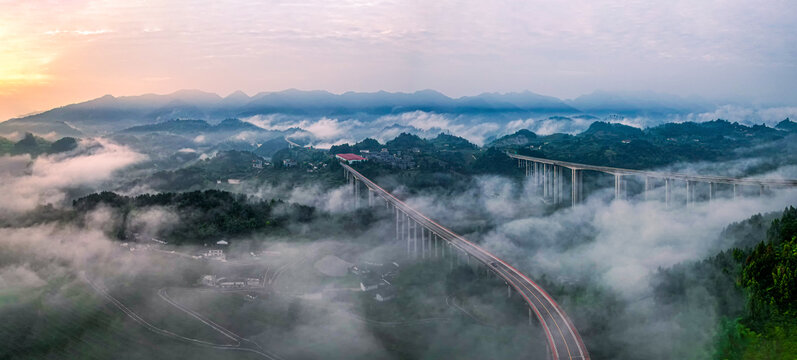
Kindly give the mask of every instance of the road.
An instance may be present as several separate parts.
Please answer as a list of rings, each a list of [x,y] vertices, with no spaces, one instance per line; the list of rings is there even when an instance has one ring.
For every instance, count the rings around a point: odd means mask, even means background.
[[[516,159],[558,166],[576,170],[588,170],[618,175],[635,175],[663,179],[672,179],[710,183],[717,183],[743,185],[753,185],[777,187],[797,187],[797,179],[773,179],[751,178],[739,178],[705,175],[693,175],[689,174],[640,170],[591,165],[547,159],[508,153],[506,154],[510,157]]]
[[[565,313],[549,294],[530,279],[519,271],[496,256],[432,220],[394,196],[369,179],[358,172],[349,165],[341,164],[345,169],[377,195],[422,226],[439,238],[444,240],[452,246],[481,262],[503,279],[519,293],[534,312],[545,332],[553,359],[589,359],[589,354],[577,330]]]
[[[283,360],[279,356],[267,352],[258,345],[251,341],[243,338],[189,310],[176,303],[165,295],[165,291],[162,288],[163,294],[159,290],[159,295],[170,304],[185,312],[232,340],[232,344],[220,344],[198,339],[186,337],[162,328],[157,327],[146,320],[136,313],[110,294],[102,282],[91,280],[85,273],[81,273],[80,277],[85,282],[96,292],[107,300],[131,319],[144,327],[151,332],[174,339],[219,350],[238,351],[248,352],[256,354],[267,359],[276,360]],[[242,346],[242,343],[246,343],[250,346]]]

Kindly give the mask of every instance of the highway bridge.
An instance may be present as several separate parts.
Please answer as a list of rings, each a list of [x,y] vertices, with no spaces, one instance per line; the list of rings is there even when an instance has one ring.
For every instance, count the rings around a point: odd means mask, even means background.
[[[508,293],[513,289],[521,296],[529,308],[529,318],[534,314],[539,321],[546,335],[549,353],[554,360],[565,359],[589,359],[589,354],[576,328],[566,314],[550,295],[528,277],[501,259],[439,224],[408,205],[361,174],[350,166],[341,163],[347,182],[353,186],[354,199],[359,202],[361,184],[368,190],[368,206],[375,206],[377,197],[383,199],[385,207],[395,212],[397,240],[406,241],[408,253],[417,258],[428,258],[446,256],[453,261],[459,261],[463,258],[469,263],[473,260],[503,279],[508,286]]]
[[[627,176],[636,176],[644,179],[644,194],[646,199],[654,184],[652,180],[656,179],[665,186],[665,201],[668,207],[671,202],[674,181],[682,181],[685,185],[685,198],[687,207],[698,199],[696,193],[697,183],[707,184],[707,198],[710,202],[715,198],[718,184],[724,184],[732,188],[733,198],[738,195],[740,186],[753,186],[758,188],[759,194],[763,194],[770,188],[792,188],[797,187],[797,179],[787,179],[739,178],[705,175],[695,175],[678,173],[629,169],[612,167],[591,165],[506,153],[510,157],[518,160],[518,166],[525,169],[525,175],[532,177],[532,181],[541,188],[543,199],[550,199],[555,203],[561,203],[565,188],[564,184],[563,169],[568,169],[570,176],[570,192],[572,204],[578,204],[583,198],[583,170],[615,175],[615,198],[620,199],[627,197]]]

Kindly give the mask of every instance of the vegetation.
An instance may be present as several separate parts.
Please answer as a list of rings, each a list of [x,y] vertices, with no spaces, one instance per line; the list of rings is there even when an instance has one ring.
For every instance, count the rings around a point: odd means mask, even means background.
[[[292,222],[307,222],[313,219],[315,210],[311,207],[286,203],[280,200],[265,201],[252,199],[244,195],[215,190],[208,190],[182,193],[173,193],[147,194],[134,197],[123,196],[110,192],[97,193],[75,200],[72,205],[77,212],[84,213],[96,209],[100,206],[106,206],[119,211],[120,220],[114,223],[112,233],[119,239],[134,238],[138,229],[130,221],[134,212],[139,212],[156,207],[165,207],[175,213],[179,219],[159,233],[150,235],[161,237],[171,243],[182,244],[201,244],[231,236],[241,236],[255,232],[274,231],[283,227]]]
[[[731,242],[733,247],[701,261],[680,264],[668,269],[659,269],[654,280],[654,293],[658,310],[665,312],[669,309],[689,309],[701,301],[703,307],[709,306],[721,319],[714,340],[716,346],[712,357],[720,359],[793,359],[797,351],[797,279],[797,209],[790,207],[778,216],[774,214],[756,215],[744,221],[732,224],[723,232],[722,237]],[[701,354],[682,354],[686,357],[704,358],[710,356],[697,349],[690,349]],[[706,304],[706,299],[711,299],[710,305]],[[673,314],[669,316],[684,316]]]
[[[718,352],[720,358],[735,359],[793,359],[797,351],[797,273],[797,209],[791,207],[786,210],[781,218],[774,220],[767,234],[767,241],[759,243],[749,254],[745,260],[738,282],[747,294],[747,306],[745,315],[723,324]]]
[[[6,154],[15,155],[28,154],[34,157],[43,154],[48,154],[64,152],[72,150],[77,147],[77,141],[75,138],[67,137],[62,138],[54,142],[50,142],[43,138],[34,135],[30,133],[26,133],[25,137],[16,143],[10,140],[0,137],[0,155]]]
[[[225,183],[230,179],[244,179],[255,175],[261,170],[252,166],[254,161],[263,161],[263,159],[249,152],[232,150],[218,153],[215,157],[202,160],[185,167],[172,171],[159,171],[152,175],[147,182],[157,189],[165,191],[174,191],[207,188],[220,181]]]
[[[722,318],[716,337],[716,350],[714,357],[718,359],[793,359],[797,351],[797,321],[794,316],[797,308],[797,209],[790,207],[772,222],[764,234],[762,225],[769,216],[757,215],[746,221],[731,225],[723,234],[732,237],[738,247],[699,262],[679,265],[667,270],[660,270],[657,276],[656,299],[661,306],[687,300],[687,290],[698,288],[707,290],[717,302],[716,311]],[[761,238],[755,246],[750,246]]]
[[[504,155],[506,151],[545,158],[599,165],[644,169],[658,167],[680,162],[733,160],[748,157],[759,157],[768,159],[748,169],[749,175],[764,173],[784,164],[797,164],[797,159],[790,150],[797,139],[797,124],[787,119],[774,128],[761,125],[747,126],[722,120],[699,123],[670,123],[644,130],[626,125],[596,121],[583,133],[572,135],[559,133],[545,136],[540,136],[524,129],[492,141],[481,148],[460,137],[442,134],[432,139],[424,139],[406,132],[383,144],[369,138],[358,143],[333,146],[328,154],[349,153],[362,153],[385,150],[393,157],[412,159],[412,166],[399,172],[395,170],[396,166],[379,160],[358,164],[356,168],[372,179],[390,175],[392,180],[414,191],[429,189],[450,191],[467,186],[471,175],[484,174],[502,174],[510,176],[522,176],[514,161]]]
[[[0,138],[0,154],[6,154],[11,153],[12,150],[14,146],[14,142],[5,138],[1,137]]]
[[[643,130],[633,127],[615,123],[595,122],[585,131],[577,135],[557,134],[538,136],[527,130],[522,130],[496,140],[488,145],[526,155],[598,165],[641,169],[661,166],[677,162],[700,161],[717,161],[733,159],[745,156],[764,155],[780,158],[782,148],[775,144],[795,140],[790,122],[778,124],[780,130],[762,125],[747,126],[722,120],[699,123],[690,122],[680,123],[669,123]],[[740,153],[738,149],[749,149],[764,144],[768,144],[748,153]]]

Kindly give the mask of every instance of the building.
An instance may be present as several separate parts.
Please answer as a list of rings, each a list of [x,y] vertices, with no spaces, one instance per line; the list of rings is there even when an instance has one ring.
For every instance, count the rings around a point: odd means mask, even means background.
[[[200,255],[200,256],[208,259],[221,260],[226,260],[226,256],[224,255],[224,251],[221,249],[210,249],[203,251]]]
[[[216,285],[217,286],[223,288],[245,288],[246,286],[246,281],[243,279],[230,279],[224,277],[218,278]]]
[[[354,265],[349,268],[350,272],[355,275],[365,275],[371,272],[370,271],[366,266],[361,267],[357,265]]]
[[[380,284],[382,280],[380,278],[371,276],[366,276],[362,278],[361,277],[360,286],[361,290],[365,292],[378,289]]]
[[[380,150],[382,151],[369,153],[364,154],[369,161],[375,161],[373,162],[383,163],[392,167],[403,169],[411,168],[415,166],[414,159],[410,156],[401,156],[400,151],[395,154],[391,154],[385,149]]]
[[[213,287],[226,288],[253,288],[261,286],[261,279],[252,277],[231,277],[219,276],[208,274],[202,277],[200,281],[202,285]]]
[[[394,299],[397,294],[397,289],[393,286],[389,285],[378,289],[375,294],[374,299],[380,302],[388,301]]]
[[[347,162],[348,164],[352,164],[357,162],[361,162],[366,160],[367,159],[363,157],[355,154],[350,153],[347,153],[343,154],[336,154],[336,158],[341,161]]]
[[[206,286],[215,286],[216,282],[216,277],[213,275],[204,275],[201,280],[201,283]]]
[[[291,159],[284,159],[282,162],[284,167],[289,167],[287,168],[294,167],[298,164],[297,163],[295,160]]]

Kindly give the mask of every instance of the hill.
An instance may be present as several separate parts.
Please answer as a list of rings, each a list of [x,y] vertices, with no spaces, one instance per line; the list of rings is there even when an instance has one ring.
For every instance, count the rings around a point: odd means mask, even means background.
[[[797,132],[797,122],[791,121],[788,117],[780,122],[776,125],[776,128],[784,131],[795,132]]]
[[[15,143],[7,139],[0,137],[0,155],[7,154],[13,155],[28,154],[34,157],[43,154],[51,154],[69,151],[77,148],[77,139],[70,137],[65,137],[53,142],[47,141],[46,139],[27,133],[24,138]]]
[[[256,115],[283,114],[310,116],[329,116],[362,114],[366,117],[417,111],[458,114],[470,114],[503,112],[576,114],[579,110],[558,99],[528,92],[503,94],[487,93],[471,97],[451,98],[433,90],[424,90],[411,93],[393,93],[382,91],[369,93],[349,92],[337,95],[324,91],[305,91],[290,89],[285,91],[262,93],[249,97],[240,91],[223,98],[217,95],[196,90],[182,90],[166,95],[145,94],[145,95],[116,97],[109,95],[84,102],[60,107],[32,115],[0,122],[0,133],[10,133],[16,131],[33,131],[40,134],[54,132],[63,136],[96,135],[125,130],[142,131],[138,126],[155,124],[173,119],[192,119],[208,121],[218,119],[247,117]],[[192,126],[184,123],[180,126]],[[197,122],[193,126],[202,126]]]
[[[256,155],[261,156],[265,158],[270,158],[276,153],[281,150],[289,148],[292,145],[283,137],[278,137],[269,140],[260,145],[254,152]]]
[[[534,136],[530,131],[520,132],[499,138],[487,145],[528,155],[595,165],[610,166],[638,169],[652,168],[679,162],[728,160],[748,156],[767,156],[773,161],[787,160],[790,147],[785,145],[794,136],[787,132],[762,125],[748,126],[721,120],[702,122],[669,123],[642,130],[638,128],[615,123],[595,122],[586,130],[576,135],[558,134],[543,136]]]

